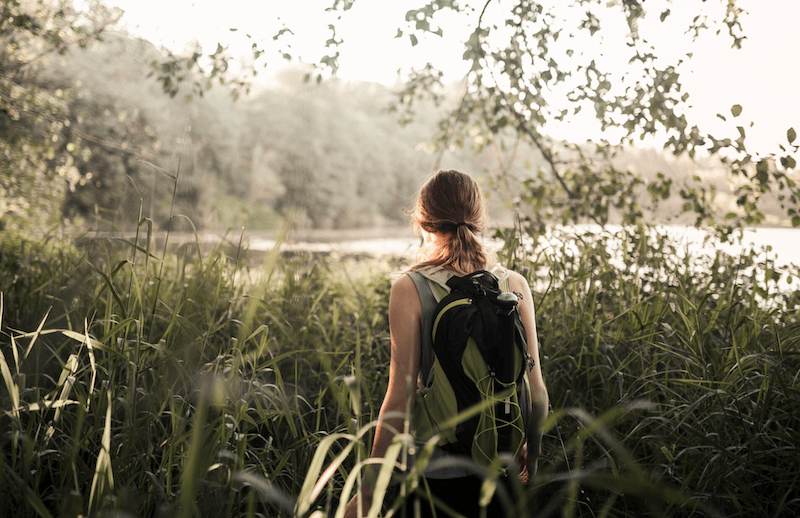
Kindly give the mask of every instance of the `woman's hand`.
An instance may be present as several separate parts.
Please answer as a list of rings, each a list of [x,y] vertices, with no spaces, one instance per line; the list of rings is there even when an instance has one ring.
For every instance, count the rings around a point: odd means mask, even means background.
[[[527,486],[530,481],[530,476],[528,468],[528,457],[527,444],[523,444],[522,448],[519,455],[517,459],[519,468],[519,473],[520,479],[523,484]]]

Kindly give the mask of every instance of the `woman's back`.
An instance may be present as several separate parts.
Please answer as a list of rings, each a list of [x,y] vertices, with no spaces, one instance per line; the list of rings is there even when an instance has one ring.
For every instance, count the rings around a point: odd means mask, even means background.
[[[476,182],[466,174],[451,170],[442,170],[433,175],[422,186],[412,217],[414,228],[425,238],[418,261],[409,271],[443,276],[464,275],[477,270],[495,269],[508,279],[508,289],[519,296],[518,312],[527,338],[527,353],[533,361],[526,374],[530,388],[531,416],[527,437],[528,471],[534,472],[541,436],[540,425],[547,412],[548,398],[540,367],[533,301],[528,283],[521,274],[496,266],[496,255],[484,248],[479,237],[485,228],[487,218],[482,194]],[[409,275],[402,275],[393,283],[389,304],[389,322],[391,338],[391,353],[388,388],[380,412],[372,449],[372,457],[383,457],[395,433],[404,431],[407,421],[404,417],[419,386],[419,373],[428,371],[428,360],[422,365],[425,317],[431,310],[424,310],[415,282]],[[477,515],[481,480],[472,476],[460,476],[438,479],[426,475],[425,484],[439,500],[467,515]],[[367,508],[371,498],[371,488],[364,487],[361,493]],[[355,497],[348,505],[348,516],[355,516]]]

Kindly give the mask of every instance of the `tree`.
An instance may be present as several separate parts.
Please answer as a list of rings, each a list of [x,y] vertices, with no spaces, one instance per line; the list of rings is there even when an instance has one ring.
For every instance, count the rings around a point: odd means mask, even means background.
[[[242,123],[240,147],[249,161],[262,163],[262,167],[252,169],[253,174],[260,170],[263,178],[241,183],[246,190],[240,195],[251,197],[259,193],[270,199],[276,209],[318,228],[347,228],[377,226],[401,220],[404,208],[413,196],[419,176],[429,165],[429,155],[414,148],[432,137],[433,118],[403,127],[399,126],[392,115],[383,111],[394,95],[381,85],[349,84],[334,80],[308,84],[303,82],[306,69],[294,69],[283,72],[278,86],[239,101]],[[260,183],[258,190],[248,189]]]
[[[219,196],[247,191],[240,183],[239,172],[241,165],[239,115],[225,87],[219,88],[189,102],[182,96],[168,97],[153,78],[148,76],[151,62],[164,56],[155,45],[117,30],[106,30],[101,40],[49,61],[42,67],[39,76],[53,90],[71,91],[65,103],[65,119],[56,153],[63,151],[67,143],[82,151],[74,156],[73,164],[80,174],[80,181],[65,195],[63,212],[67,217],[92,224],[92,228],[106,228],[110,225],[135,226],[142,215],[149,217],[156,228],[167,228],[170,213],[185,216],[200,228],[218,223]],[[170,195],[175,187],[175,173],[179,174],[174,206]],[[172,223],[190,228],[186,218],[181,217]]]
[[[464,57],[471,65],[460,104],[451,115],[451,123],[441,142],[465,138],[465,132],[476,130],[484,145],[497,146],[498,137],[509,133],[536,147],[546,165],[523,183],[523,200],[536,209],[523,218],[528,232],[541,232],[548,222],[607,221],[615,209],[628,224],[641,218],[640,195],[643,186],[654,204],[669,197],[676,188],[684,201],[682,210],[696,214],[696,224],[717,226],[725,236],[733,226],[759,223],[765,218],[759,204],[765,195],[775,191],[794,226],[800,226],[800,195],[794,175],[795,132],[791,128],[781,148],[785,156],[757,156],[746,151],[744,127],[738,126],[736,138],[707,135],[683,114],[689,95],[681,86],[680,65],[692,57],[691,52],[670,62],[648,39],[641,28],[655,17],[665,26],[671,23],[670,3],[630,1],[579,0],[565,7],[561,2],[537,2],[528,0],[465,2],[436,0],[406,14],[412,45],[421,33],[443,34],[434,22],[441,11],[450,10],[471,16],[475,27],[465,45]],[[648,137],[662,140],[664,148],[677,156],[716,155],[727,168],[735,186],[739,211],[728,213],[722,221],[712,207],[713,191],[697,180],[676,187],[665,174],[645,184],[639,174],[615,168],[611,159],[624,147]],[[678,21],[667,28],[677,36],[685,32],[695,39],[703,30],[725,31],[735,49],[741,46],[745,38],[739,19],[741,12],[735,1],[720,2],[711,15],[697,15],[683,28]],[[603,138],[591,145],[558,141],[547,136],[550,125],[578,114],[582,110],[592,110]],[[441,87],[436,70],[428,68],[412,76],[401,96],[401,106],[410,107],[419,94],[436,94]],[[621,69],[612,66],[623,54],[628,65]],[[740,116],[741,105],[731,107],[731,117]],[[700,2],[695,2],[696,12],[702,12]],[[613,51],[614,60],[603,55]]]
[[[750,153],[745,146],[746,125],[738,125],[735,135],[709,135],[685,116],[690,94],[681,85],[682,65],[691,61],[692,52],[675,57],[649,41],[654,27],[668,32],[673,39],[685,37],[691,43],[709,30],[729,39],[733,48],[741,48],[746,38],[740,19],[742,11],[736,0],[682,2],[680,6],[657,0],[576,0],[568,4],[555,0],[432,0],[406,12],[405,23],[397,32],[414,46],[425,36],[450,37],[443,12],[457,13],[459,22],[469,26],[463,57],[470,65],[459,103],[441,123],[440,150],[454,144],[495,148],[501,180],[506,183],[507,159],[503,151],[506,141],[523,141],[537,150],[543,163],[521,182],[521,222],[528,233],[541,233],[548,224],[592,221],[603,224],[615,216],[628,224],[641,221],[643,196],[655,204],[677,193],[683,211],[694,214],[696,225],[716,226],[724,237],[734,228],[763,222],[762,200],[775,195],[794,226],[800,226],[800,193],[796,182],[796,132],[789,128],[779,156]],[[711,155],[721,161],[735,190],[737,210],[720,215],[713,205],[715,190],[698,179],[679,183],[663,174],[646,181],[637,173],[615,167],[612,159],[620,150],[643,138],[662,143],[667,152],[692,158]],[[395,106],[407,120],[421,98],[443,99],[442,73],[429,64],[411,71]],[[601,137],[590,143],[567,142],[550,137],[552,125],[571,119],[581,112],[592,112]],[[328,51],[309,78],[336,73],[338,52]],[[334,0],[328,10],[345,17],[355,0]],[[721,118],[739,117],[743,107],[735,105]],[[336,49],[341,42],[331,24],[333,35],[326,46]],[[214,53],[212,76],[218,69],[219,52]],[[677,13],[693,13],[688,19]]]
[[[81,151],[74,143],[64,139],[67,122],[67,101],[72,91],[51,87],[39,74],[43,64],[50,56],[62,54],[72,47],[85,45],[99,37],[104,30],[118,20],[121,11],[108,8],[98,1],[83,2],[81,10],[66,1],[1,0],[0,5],[0,131],[0,227],[21,226],[42,227],[59,213],[61,199],[65,190],[76,185],[82,179],[74,161]]]

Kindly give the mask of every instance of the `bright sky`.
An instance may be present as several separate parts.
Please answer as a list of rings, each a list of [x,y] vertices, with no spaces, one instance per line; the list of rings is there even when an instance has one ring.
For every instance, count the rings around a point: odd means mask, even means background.
[[[206,52],[212,52],[218,42],[228,45],[231,55],[248,55],[253,41],[260,46],[275,49],[272,37],[285,23],[295,34],[284,42],[292,44],[291,52],[312,63],[325,54],[324,43],[332,35],[327,23],[336,23],[337,37],[343,39],[338,77],[395,84],[398,68],[420,67],[430,60],[445,72],[445,81],[460,81],[467,69],[461,57],[468,28],[458,28],[457,14],[441,21],[446,37],[429,36],[414,48],[406,37],[394,39],[398,28],[405,29],[404,15],[407,10],[428,3],[421,0],[358,0],[348,12],[326,13],[324,8],[333,4],[332,0],[106,0],[107,4],[124,8],[123,24],[132,32],[177,52],[184,50],[191,41],[198,41]],[[777,143],[786,144],[786,130],[793,126],[800,132],[800,67],[796,66],[800,49],[800,33],[795,26],[800,16],[800,0],[738,0],[747,13],[742,19],[746,39],[741,50],[730,50],[730,38],[709,34],[690,48],[681,45],[682,36],[655,32],[653,42],[676,52],[695,52],[690,66],[682,70],[683,89],[691,93],[689,117],[699,122],[703,131],[736,137],[735,125],[746,127],[748,149],[764,152],[777,151]],[[592,136],[588,122],[578,117],[555,130],[563,138],[582,140]],[[673,12],[673,17],[690,20],[694,12],[681,12],[677,2],[660,1]],[[268,53],[267,75],[286,65],[280,58]],[[729,108],[738,102],[744,109],[740,117],[732,121]],[[723,0],[709,0],[704,6],[724,5]],[[717,112],[726,115],[728,124],[715,117]],[[490,3],[486,18],[492,16]]]

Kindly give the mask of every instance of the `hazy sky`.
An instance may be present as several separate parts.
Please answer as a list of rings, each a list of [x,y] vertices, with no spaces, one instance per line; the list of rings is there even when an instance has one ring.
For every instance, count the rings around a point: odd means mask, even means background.
[[[441,22],[445,30],[445,38],[430,36],[413,49],[406,38],[394,39],[398,28],[405,28],[404,14],[410,8],[425,5],[423,0],[357,0],[352,9],[344,13],[325,13],[324,8],[332,4],[332,0],[106,0],[108,4],[124,8],[123,24],[132,32],[180,53],[192,41],[198,41],[207,53],[213,51],[218,41],[228,45],[232,55],[246,55],[253,42],[275,49],[272,37],[284,23],[296,34],[285,41],[292,44],[291,52],[309,61],[316,61],[325,54],[324,42],[332,35],[327,23],[335,22],[338,38],[342,38],[339,77],[394,84],[398,68],[422,67],[429,60],[444,70],[448,81],[461,81],[466,68],[461,56],[468,29],[453,15]],[[736,137],[734,125],[746,126],[748,149],[766,152],[777,151],[776,143],[785,143],[786,130],[792,125],[800,132],[799,68],[800,34],[795,25],[800,18],[800,0],[746,0],[738,2],[747,12],[742,21],[747,38],[741,50],[730,50],[730,39],[710,33],[690,48],[682,45],[683,36],[654,31],[652,42],[674,52],[695,52],[690,65],[682,70],[682,82],[691,95],[689,115],[701,124],[702,130]],[[671,8],[674,18],[692,19],[693,12],[681,12],[679,4],[688,5],[686,1],[650,0],[645,7]],[[576,140],[591,136],[583,130],[585,122],[577,118],[557,131]],[[724,123],[714,116],[718,113],[730,116],[730,106],[737,103],[744,107],[742,115],[733,122]],[[275,72],[285,64],[268,53],[269,66],[264,73]],[[709,0],[702,6],[711,10],[725,3],[720,0]]]

